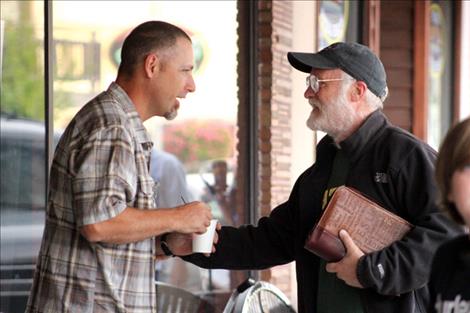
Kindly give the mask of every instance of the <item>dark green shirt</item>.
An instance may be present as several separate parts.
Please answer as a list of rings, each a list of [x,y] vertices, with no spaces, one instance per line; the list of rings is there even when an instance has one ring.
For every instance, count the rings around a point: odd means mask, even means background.
[[[321,259],[319,267],[319,280],[317,298],[317,313],[331,313],[335,312],[348,313],[364,313],[361,302],[358,288],[349,286],[343,281],[337,278],[335,273],[327,273],[326,268],[327,262]],[[342,149],[336,153],[326,190],[324,193],[322,207],[323,211],[331,198],[336,188],[345,184],[349,170],[349,161]]]

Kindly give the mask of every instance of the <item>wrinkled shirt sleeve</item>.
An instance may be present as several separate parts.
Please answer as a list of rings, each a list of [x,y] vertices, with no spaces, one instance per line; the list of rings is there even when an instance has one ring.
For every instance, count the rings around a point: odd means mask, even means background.
[[[96,131],[83,145],[80,149],[74,150],[70,161],[74,170],[72,184],[74,213],[78,226],[101,222],[113,218],[122,212],[135,197],[137,187],[135,159],[133,153],[133,142],[131,136],[123,127],[114,126]]]

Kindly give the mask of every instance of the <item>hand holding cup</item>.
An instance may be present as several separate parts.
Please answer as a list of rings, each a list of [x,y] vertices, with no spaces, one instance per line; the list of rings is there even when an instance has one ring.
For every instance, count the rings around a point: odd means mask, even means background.
[[[212,219],[209,226],[207,228],[206,232],[202,234],[193,234],[193,236],[192,249],[193,253],[198,253],[211,254],[213,245],[214,241],[214,237],[216,228],[218,222],[216,219]]]

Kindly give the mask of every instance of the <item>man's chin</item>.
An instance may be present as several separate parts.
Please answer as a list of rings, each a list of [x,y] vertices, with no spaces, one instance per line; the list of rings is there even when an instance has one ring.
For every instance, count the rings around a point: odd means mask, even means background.
[[[320,119],[319,114],[315,114],[314,110],[313,109],[309,117],[306,122],[306,124],[310,129],[314,131],[319,130],[322,130],[320,129],[319,129],[319,125],[318,121],[319,117]]]
[[[309,118],[306,122],[307,127],[311,129],[313,131],[319,130],[317,128],[317,127],[316,123],[310,119]]]
[[[175,110],[173,111],[167,112],[164,114],[164,118],[167,120],[172,120],[176,118],[178,114],[179,113]]]
[[[306,122],[307,127],[311,129],[313,131],[323,131],[321,132],[329,133],[330,129],[323,121],[317,119],[311,118],[309,118]]]

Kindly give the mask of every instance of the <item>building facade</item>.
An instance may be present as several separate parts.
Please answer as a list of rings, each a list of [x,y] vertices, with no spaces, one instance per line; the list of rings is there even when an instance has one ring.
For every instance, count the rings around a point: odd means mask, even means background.
[[[447,129],[455,122],[469,115],[468,92],[463,83],[469,79],[470,48],[463,38],[469,38],[470,5],[464,1],[329,1],[223,1],[217,4],[198,1],[117,2],[111,9],[106,2],[5,1],[1,3],[2,47],[1,52],[1,170],[1,312],[23,311],[42,231],[48,173],[55,142],[73,114],[89,99],[102,90],[114,79],[123,38],[133,26],[150,19],[162,19],[183,27],[192,37],[195,50],[197,92],[184,102],[180,115],[181,123],[165,123],[152,119],[146,125],[157,147],[175,154],[186,167],[188,184],[194,198],[209,203],[220,220],[229,225],[252,223],[286,200],[297,176],[315,161],[315,144],[323,134],[310,132],[304,124],[311,110],[304,97],[305,76],[291,68],[286,59],[287,51],[315,51],[335,41],[356,41],[370,46],[382,59],[387,72],[390,95],[384,105],[384,111],[393,123],[411,132],[437,148]],[[248,277],[269,281],[279,287],[296,304],[296,287],[294,263],[262,271],[203,271],[180,264],[172,264],[167,271],[157,268],[158,278],[187,289],[199,290],[221,310],[232,290]],[[182,145],[174,144],[183,137]],[[186,274],[175,277],[174,272]]]

